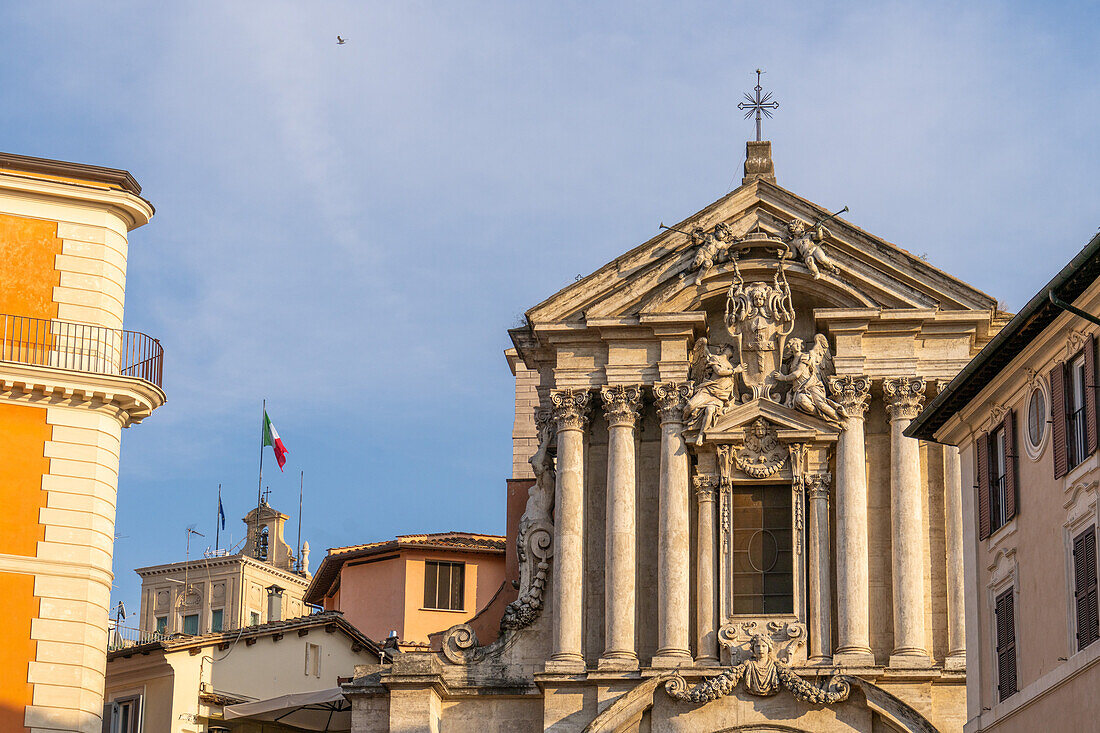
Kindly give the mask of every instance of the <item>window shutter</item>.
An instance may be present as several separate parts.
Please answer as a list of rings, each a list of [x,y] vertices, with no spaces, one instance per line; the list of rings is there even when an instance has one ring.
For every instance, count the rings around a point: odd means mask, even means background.
[[[1073,546],[1075,577],[1075,602],[1076,610],[1078,651],[1100,639],[1100,615],[1098,607],[1096,538],[1095,527],[1091,528],[1074,539]]]
[[[1010,520],[1016,515],[1017,507],[1018,462],[1017,449],[1016,424],[1014,410],[1010,409],[1006,413],[1003,421],[1006,461],[1005,492],[1004,500],[1006,521]]]
[[[1068,460],[1066,436],[1067,430],[1067,417],[1065,405],[1065,367],[1063,363],[1058,363],[1049,373],[1051,392],[1051,411],[1054,475],[1056,479],[1063,477],[1068,471]]]
[[[1090,455],[1097,450],[1097,410],[1096,367],[1096,337],[1090,334],[1086,343],[1084,356],[1085,376],[1085,432],[1086,454]]]
[[[990,507],[990,466],[989,453],[990,437],[987,433],[978,436],[976,443],[976,463],[978,490],[978,505],[979,535],[981,540],[987,539],[991,532]]]
[[[1013,590],[1009,589],[996,598],[997,654],[997,666],[999,698],[1002,702],[1017,691],[1016,658],[1014,626],[1014,601]]]

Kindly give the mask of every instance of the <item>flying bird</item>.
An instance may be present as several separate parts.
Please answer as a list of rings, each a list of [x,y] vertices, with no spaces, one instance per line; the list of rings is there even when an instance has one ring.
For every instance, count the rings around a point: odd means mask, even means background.
[[[343,45],[345,44],[347,39],[345,39],[338,35],[337,37],[337,41],[338,45]]]

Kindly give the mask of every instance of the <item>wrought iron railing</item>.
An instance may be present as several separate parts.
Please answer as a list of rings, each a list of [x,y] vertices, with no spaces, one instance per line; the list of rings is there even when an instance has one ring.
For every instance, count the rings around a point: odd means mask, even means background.
[[[1081,463],[1087,456],[1085,413],[1085,408],[1082,406],[1069,414],[1067,421],[1067,439],[1069,458],[1068,462],[1071,469]]]
[[[159,341],[143,333],[92,325],[12,315],[0,314],[0,360],[39,366],[46,366],[102,374],[136,377],[161,387],[163,359],[163,349]]]
[[[142,631],[136,628],[120,626],[116,625],[112,622],[108,638],[108,652],[139,646],[159,641],[163,641],[169,639],[169,634],[155,631]]]

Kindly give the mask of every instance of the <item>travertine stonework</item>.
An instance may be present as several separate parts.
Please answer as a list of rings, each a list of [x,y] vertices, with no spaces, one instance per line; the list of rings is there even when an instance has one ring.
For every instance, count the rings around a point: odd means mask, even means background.
[[[539,527],[548,540],[536,553],[521,545],[522,583],[532,601],[507,616],[499,640],[480,647],[465,625],[445,635],[445,653],[403,654],[389,668],[362,668],[345,690],[354,705],[354,731],[519,730],[589,731],[680,730],[960,731],[965,713],[965,669],[958,666],[961,610],[946,601],[962,587],[958,564],[947,559],[945,528],[957,524],[959,477],[952,454],[902,434],[918,405],[971,359],[1003,323],[992,298],[843,221],[817,206],[775,185],[768,144],[752,143],[744,186],[528,311],[526,326],[513,330],[508,360],[516,379],[515,477],[538,476],[539,490],[521,527]],[[763,509],[779,525],[753,533],[744,502],[766,499],[781,509]],[[754,576],[777,567],[745,569],[768,554],[751,543],[772,542],[789,575]],[[760,596],[753,582],[780,583]]]

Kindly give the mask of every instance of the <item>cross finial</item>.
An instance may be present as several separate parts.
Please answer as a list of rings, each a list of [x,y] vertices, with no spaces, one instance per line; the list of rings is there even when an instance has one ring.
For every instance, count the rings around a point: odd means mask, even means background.
[[[771,99],[771,91],[762,96],[761,75],[765,72],[760,68],[756,69],[757,83],[754,88],[755,97],[745,93],[745,100],[737,105],[739,109],[746,110],[745,119],[747,119],[755,114],[756,120],[756,140],[761,142],[761,115],[772,117],[771,110],[779,108],[778,102]]]

